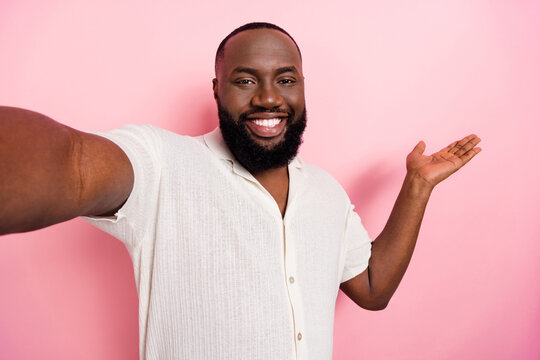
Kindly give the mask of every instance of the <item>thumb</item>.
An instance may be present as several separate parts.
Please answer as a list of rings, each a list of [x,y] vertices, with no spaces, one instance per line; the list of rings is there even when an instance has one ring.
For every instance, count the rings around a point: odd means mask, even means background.
[[[417,153],[418,155],[422,155],[424,152],[426,147],[426,143],[425,145],[424,141],[420,141],[414,148],[412,151],[412,153]]]

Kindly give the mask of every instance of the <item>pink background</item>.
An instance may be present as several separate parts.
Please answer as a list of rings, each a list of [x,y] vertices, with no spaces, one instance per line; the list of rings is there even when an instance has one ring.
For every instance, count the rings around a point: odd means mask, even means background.
[[[330,171],[345,186],[373,238],[382,229],[404,176],[404,158],[418,140],[424,139],[430,153],[473,131],[483,138],[483,152],[459,173],[438,187],[431,199],[410,268],[388,308],[381,312],[365,312],[340,293],[336,308],[334,359],[540,359],[540,226],[538,221],[540,172],[536,139],[540,129],[540,1],[445,1],[405,2],[225,1],[221,2],[137,1],[75,1],[4,1],[0,2],[0,103],[36,110],[73,127],[89,131],[107,130],[129,123],[151,123],[180,133],[197,135],[216,127],[217,117],[211,91],[214,52],[221,39],[235,27],[253,20],[276,22],[291,32],[303,51],[309,122],[301,157]],[[79,219],[36,232],[0,238],[0,359],[137,359],[137,300],[131,262],[122,244]]]

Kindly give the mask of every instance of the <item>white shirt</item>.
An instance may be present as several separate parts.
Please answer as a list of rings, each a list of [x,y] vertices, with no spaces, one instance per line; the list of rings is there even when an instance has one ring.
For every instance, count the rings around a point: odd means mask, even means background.
[[[330,360],[332,355],[333,327],[335,303],[340,284],[365,270],[370,256],[371,242],[343,189],[330,175],[316,167],[303,163],[297,156],[288,167],[290,180],[288,204],[283,219],[274,198],[234,158],[222,138],[219,129],[198,138],[182,136],[151,126],[127,126],[102,135],[119,145],[131,161],[135,176],[133,191],[127,201],[113,218],[87,218],[90,222],[121,240],[126,246],[132,258],[139,299],[140,360],[173,359],[251,359]]]

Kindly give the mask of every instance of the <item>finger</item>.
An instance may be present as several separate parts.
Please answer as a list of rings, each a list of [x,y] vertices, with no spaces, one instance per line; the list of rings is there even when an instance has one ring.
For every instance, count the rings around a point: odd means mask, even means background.
[[[471,140],[471,135],[468,136],[456,142],[454,146],[448,151],[453,154],[454,154],[458,151]]]
[[[462,159],[462,165],[464,165],[467,163],[479,153],[483,150],[482,149],[478,147],[474,147],[461,156],[460,157],[461,161]]]
[[[440,152],[449,152],[449,150],[453,148],[457,143],[457,141],[454,141],[454,142],[450,144],[444,148],[439,151]]]
[[[426,143],[425,145],[424,141],[420,141],[414,148],[412,151],[413,153],[417,153],[418,155],[422,155],[424,152],[426,147]]]
[[[479,138],[474,134],[470,134],[472,135],[467,136],[460,140],[454,143],[454,146],[449,149],[448,152],[451,153],[456,154],[460,149],[473,140]]]
[[[481,139],[475,136],[475,137],[471,139],[455,152],[455,155],[461,157],[461,156],[469,151],[477,145],[481,140]]]

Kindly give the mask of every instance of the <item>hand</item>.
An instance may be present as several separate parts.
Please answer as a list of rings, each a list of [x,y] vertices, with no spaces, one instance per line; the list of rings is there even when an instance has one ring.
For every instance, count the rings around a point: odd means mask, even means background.
[[[419,142],[407,157],[406,165],[408,173],[419,176],[423,180],[429,185],[433,187],[451,175],[467,163],[477,154],[481,151],[481,148],[475,146],[482,140],[475,135],[470,135],[457,142],[456,141],[439,151],[429,156],[423,154],[426,146],[423,140]]]

